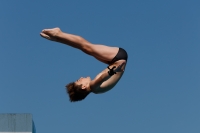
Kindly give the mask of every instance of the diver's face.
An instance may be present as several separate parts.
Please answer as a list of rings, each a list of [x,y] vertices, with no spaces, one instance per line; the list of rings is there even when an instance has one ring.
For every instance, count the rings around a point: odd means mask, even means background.
[[[91,80],[91,78],[89,77],[82,77],[75,82],[77,85],[82,85],[82,89],[83,89],[88,86]]]

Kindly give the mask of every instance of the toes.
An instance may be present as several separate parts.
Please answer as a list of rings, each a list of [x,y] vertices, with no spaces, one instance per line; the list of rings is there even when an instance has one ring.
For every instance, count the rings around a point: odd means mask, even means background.
[[[50,31],[52,29],[45,29],[41,31],[44,33],[46,33]]]
[[[49,39],[51,38],[47,35],[43,33],[40,33],[41,37],[48,39]]]

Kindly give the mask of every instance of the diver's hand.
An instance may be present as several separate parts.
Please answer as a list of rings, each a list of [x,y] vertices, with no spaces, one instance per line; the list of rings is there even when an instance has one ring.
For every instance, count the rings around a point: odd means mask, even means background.
[[[123,66],[127,63],[124,62],[118,66],[115,68],[114,67],[114,72],[123,72],[124,71],[124,67]]]

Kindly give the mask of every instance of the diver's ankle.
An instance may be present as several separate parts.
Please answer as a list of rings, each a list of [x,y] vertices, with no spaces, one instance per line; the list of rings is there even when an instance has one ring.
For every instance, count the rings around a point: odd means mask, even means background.
[[[55,30],[55,32],[53,36],[54,37],[58,38],[62,36],[62,30],[61,32],[60,28],[56,27],[58,28],[53,29]]]

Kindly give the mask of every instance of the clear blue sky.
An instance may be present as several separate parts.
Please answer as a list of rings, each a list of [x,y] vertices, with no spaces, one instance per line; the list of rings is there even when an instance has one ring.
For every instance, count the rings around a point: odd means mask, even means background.
[[[0,109],[0,113],[32,113],[36,125],[37,133],[62,133],[66,132],[71,133],[113,133],[200,133],[200,127],[200,51],[200,0],[124,0],[85,0],[80,1],[76,0],[72,1],[66,0],[32,1],[22,0],[18,1],[10,0],[1,0],[0,9]],[[45,28],[52,28],[59,27],[64,31],[69,33],[81,35],[92,43],[97,43],[112,46],[120,46],[127,50],[129,57],[126,71],[123,77],[114,89],[104,94],[99,95],[91,94],[84,101],[71,104],[65,91],[65,86],[67,83],[75,80],[81,76],[90,76],[93,78],[107,66],[80,51],[67,46],[46,40],[39,36],[40,31]]]

